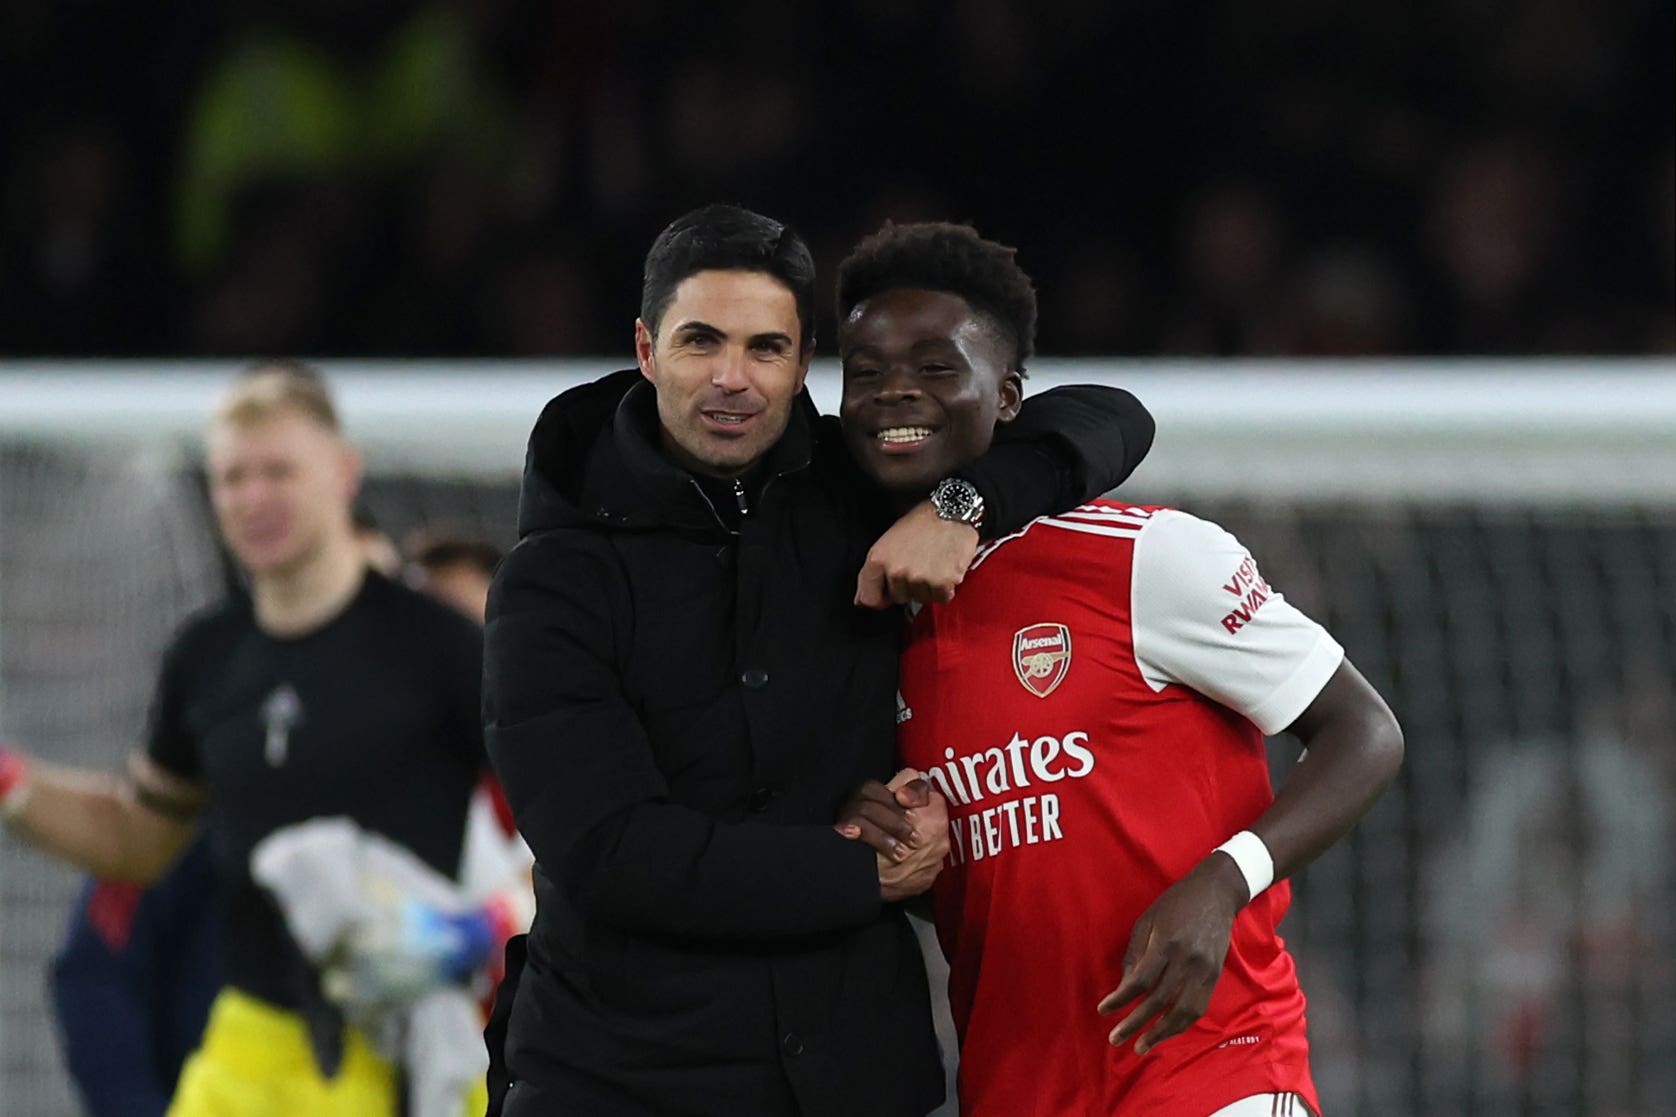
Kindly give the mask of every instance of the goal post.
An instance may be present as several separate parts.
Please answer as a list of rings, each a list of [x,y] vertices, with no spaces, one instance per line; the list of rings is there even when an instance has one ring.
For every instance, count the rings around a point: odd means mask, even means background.
[[[1399,780],[1356,831],[1301,876],[1284,933],[1296,952],[1311,1007],[1317,1081],[1333,1117],[1440,1111],[1474,1117],[1586,1111],[1657,1112],[1676,1092],[1676,983],[1668,959],[1676,918],[1666,851],[1676,843],[1676,361],[1575,360],[1369,362],[1038,360],[1026,395],[1063,383],[1106,383],[1134,390],[1158,419],[1156,446],[1121,494],[1137,502],[1174,504],[1225,525],[1251,548],[1270,583],[1330,628],[1400,715],[1409,747]],[[198,467],[203,426],[238,362],[0,362],[0,733],[57,762],[113,768],[139,740],[159,650],[183,615],[221,592],[222,571]],[[362,502],[397,539],[425,525],[459,524],[510,545],[526,436],[546,399],[627,361],[320,362],[368,468]],[[45,966],[61,932],[78,877],[0,836],[0,1112],[10,1117],[60,1117],[71,1105],[42,1000]],[[823,411],[837,409],[838,372],[818,361],[810,385]]]
[[[1158,419],[1158,443],[1136,480],[1150,487],[1206,496],[1257,497],[1270,493],[1307,500],[1462,500],[1478,503],[1635,503],[1676,499],[1676,362],[1664,359],[1326,362],[1079,360],[1036,361],[1025,386],[1030,393],[1068,382],[1125,386],[1141,397]],[[541,405],[554,394],[627,362],[565,360],[548,362],[323,361],[351,435],[367,451],[371,468],[422,475],[492,477],[520,470],[525,436]],[[0,362],[0,439],[194,444],[216,398],[238,366],[223,362]],[[833,361],[815,362],[810,389],[823,411],[836,410],[841,388]]]

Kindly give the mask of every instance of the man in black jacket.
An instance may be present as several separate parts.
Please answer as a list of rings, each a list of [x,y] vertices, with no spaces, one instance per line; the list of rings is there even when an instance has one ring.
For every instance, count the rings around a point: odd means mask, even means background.
[[[488,611],[485,708],[489,747],[522,832],[536,855],[539,909],[512,1009],[505,1053],[514,1082],[505,1114],[919,1117],[941,1102],[943,1083],[919,950],[895,900],[929,885],[946,838],[933,802],[901,848],[874,826],[837,830],[835,819],[868,820],[850,796],[893,772],[898,614],[856,607],[857,598],[944,598],[952,591],[981,537],[1080,502],[1122,481],[1151,444],[1151,420],[1130,395],[1103,389],[1060,390],[1030,403],[1006,439],[910,512],[875,547],[868,585],[856,581],[882,528],[882,500],[846,456],[835,420],[820,419],[802,388],[812,350],[813,263],[801,239],[774,220],[732,207],[708,207],[673,222],[650,249],[636,337],[638,367],[571,391],[550,402],[532,434],[520,512],[520,543],[499,571]],[[922,444],[939,430],[877,431],[882,444]]]

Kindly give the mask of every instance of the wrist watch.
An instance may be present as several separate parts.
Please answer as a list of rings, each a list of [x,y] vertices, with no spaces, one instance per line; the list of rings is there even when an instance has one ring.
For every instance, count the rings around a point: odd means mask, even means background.
[[[982,496],[971,482],[957,477],[947,477],[940,481],[932,490],[929,498],[939,518],[964,523],[976,529],[981,529],[986,510]]]

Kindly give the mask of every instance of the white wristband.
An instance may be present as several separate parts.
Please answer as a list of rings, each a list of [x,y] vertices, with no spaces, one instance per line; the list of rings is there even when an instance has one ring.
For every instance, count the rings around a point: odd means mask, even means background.
[[[1272,884],[1274,879],[1274,865],[1272,856],[1261,838],[1247,829],[1236,834],[1215,850],[1226,854],[1236,863],[1248,886],[1248,900],[1253,899]]]

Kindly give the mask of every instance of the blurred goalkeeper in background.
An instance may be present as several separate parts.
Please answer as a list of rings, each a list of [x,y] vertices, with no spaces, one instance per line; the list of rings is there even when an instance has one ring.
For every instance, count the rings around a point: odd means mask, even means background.
[[[360,473],[358,456],[344,439],[332,401],[318,377],[304,367],[275,363],[240,379],[217,410],[207,441],[211,494],[222,537],[250,580],[250,592],[196,616],[183,627],[164,657],[144,751],[133,758],[127,779],[56,769],[0,747],[0,817],[31,844],[101,877],[147,883],[157,879],[203,828],[212,853],[222,909],[221,958],[224,981],[201,1045],[183,1070],[169,1117],[375,1117],[398,1112],[398,1069],[382,1044],[344,1018],[367,1019],[366,1004],[398,1003],[463,981],[519,921],[516,886],[473,903],[425,906],[390,888],[350,890],[388,896],[387,909],[333,913],[345,931],[307,955],[299,944],[295,909],[285,909],[252,876],[252,851],[311,820],[335,815],[350,833],[378,840],[446,887],[460,872],[469,801],[485,767],[479,725],[480,630],[453,609],[369,570],[350,521]],[[482,1102],[463,1091],[454,1110],[464,1114]],[[335,1001],[322,988],[328,967],[337,978]]]
[[[51,999],[66,1065],[89,1117],[164,1117],[183,1063],[200,1043],[220,981],[215,869],[207,840],[200,836],[162,878],[148,886],[117,880],[90,879],[78,899],[51,973]],[[401,571],[405,581],[481,624],[489,584],[503,553],[474,534],[426,529],[408,538],[400,550],[361,507],[353,519],[358,541],[370,569],[389,576]],[[473,798],[466,861],[513,857],[527,865],[529,853],[516,836],[503,792],[492,775],[488,773]],[[484,976],[488,988],[499,978],[501,953],[493,952]]]

